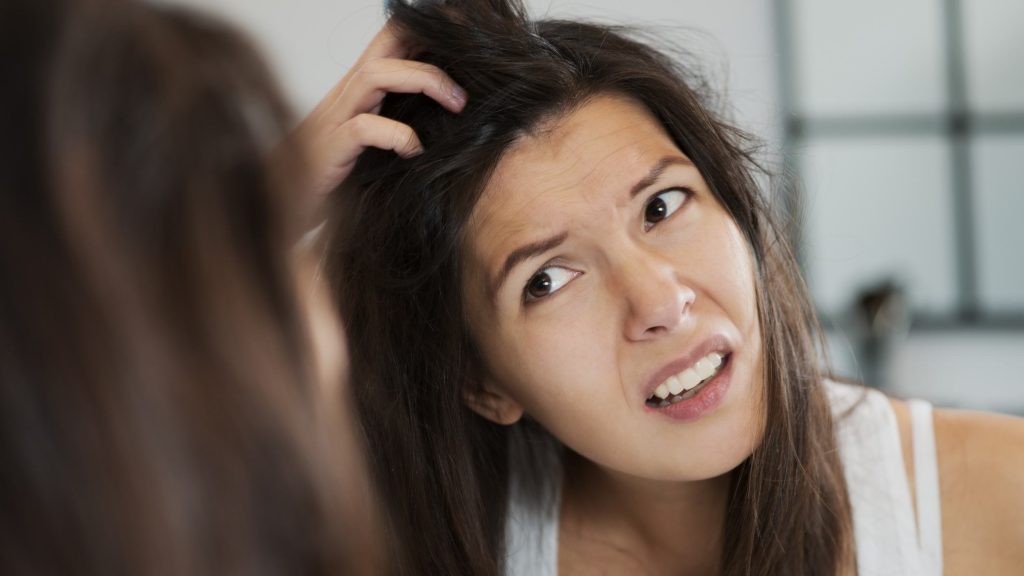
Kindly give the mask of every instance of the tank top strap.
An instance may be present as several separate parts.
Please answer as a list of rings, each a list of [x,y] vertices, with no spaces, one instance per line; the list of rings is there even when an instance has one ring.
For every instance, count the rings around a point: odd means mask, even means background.
[[[915,477],[918,537],[921,554],[922,573],[929,576],[938,576],[942,574],[943,567],[941,521],[941,511],[936,450],[932,412],[932,407],[928,402],[920,400],[909,400],[908,404],[910,409]]]
[[[851,508],[859,575],[864,576],[922,576],[920,551],[916,530],[913,504],[905,468],[897,418],[888,398],[876,389],[826,382],[836,422],[836,439],[843,466]]]

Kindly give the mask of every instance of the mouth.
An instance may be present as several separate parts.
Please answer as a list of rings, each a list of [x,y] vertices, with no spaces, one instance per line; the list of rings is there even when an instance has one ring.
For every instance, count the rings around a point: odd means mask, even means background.
[[[692,398],[701,392],[704,387],[726,368],[731,357],[731,352],[713,351],[700,358],[691,365],[676,373],[669,376],[655,388],[654,392],[645,401],[646,406],[657,409],[667,407],[679,402]]]

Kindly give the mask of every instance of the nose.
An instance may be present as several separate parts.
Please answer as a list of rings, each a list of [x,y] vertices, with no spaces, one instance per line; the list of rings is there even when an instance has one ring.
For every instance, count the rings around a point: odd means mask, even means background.
[[[651,250],[636,250],[626,257],[618,268],[617,281],[626,305],[625,334],[628,340],[639,341],[652,339],[676,332],[686,319],[696,296],[694,290],[682,277],[676,264],[664,255]]]

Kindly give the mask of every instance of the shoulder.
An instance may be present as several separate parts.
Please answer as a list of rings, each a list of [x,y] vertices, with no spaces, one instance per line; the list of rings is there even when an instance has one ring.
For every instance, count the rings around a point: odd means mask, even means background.
[[[960,478],[966,472],[989,472],[981,476],[995,476],[992,480],[1013,480],[1017,488],[1024,488],[1024,419],[1000,414],[968,411],[937,409],[933,412],[937,446],[940,460],[944,459],[947,466],[940,465],[962,481],[978,481],[984,478],[972,476]]]
[[[1024,419],[989,413],[936,409],[934,413],[934,426],[939,477],[944,555],[947,574],[1020,572],[1024,567],[1024,443]],[[894,401],[900,419],[900,412],[907,413],[901,402]]]

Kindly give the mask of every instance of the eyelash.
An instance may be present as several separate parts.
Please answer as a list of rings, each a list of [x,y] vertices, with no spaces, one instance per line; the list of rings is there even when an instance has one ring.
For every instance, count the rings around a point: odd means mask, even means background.
[[[532,275],[523,288],[523,303],[527,305],[549,298],[582,273],[559,265],[547,264]],[[659,223],[675,214],[693,195],[693,191],[687,188],[675,187],[656,192],[644,205],[645,231],[649,230]],[[647,211],[655,200],[664,195],[673,192],[678,192],[683,194],[681,201],[661,218],[658,222],[648,223],[647,219]],[[543,275],[547,275],[551,284],[555,283],[546,271],[557,269],[565,271],[570,274],[567,279],[563,279],[558,287],[542,296],[531,296],[530,291],[531,285]]]
[[[523,302],[528,305],[546,299],[558,291],[582,273],[568,268],[564,266],[554,265],[545,265],[530,277],[523,289]],[[546,272],[550,270],[562,270],[568,272],[569,276],[567,279],[563,279],[560,285],[553,290],[542,296],[534,296],[530,294],[530,289],[532,284],[543,275],[547,275],[550,281],[550,275]]]
[[[652,195],[644,206],[644,229],[646,232],[659,223],[671,217],[682,208],[685,204],[693,196],[693,191],[684,187],[674,187],[668,189],[662,190]],[[678,204],[671,211],[667,213],[659,220],[655,222],[649,222],[647,219],[648,215],[647,212],[654,202],[662,196],[672,192],[677,192],[682,193],[683,197]]]

